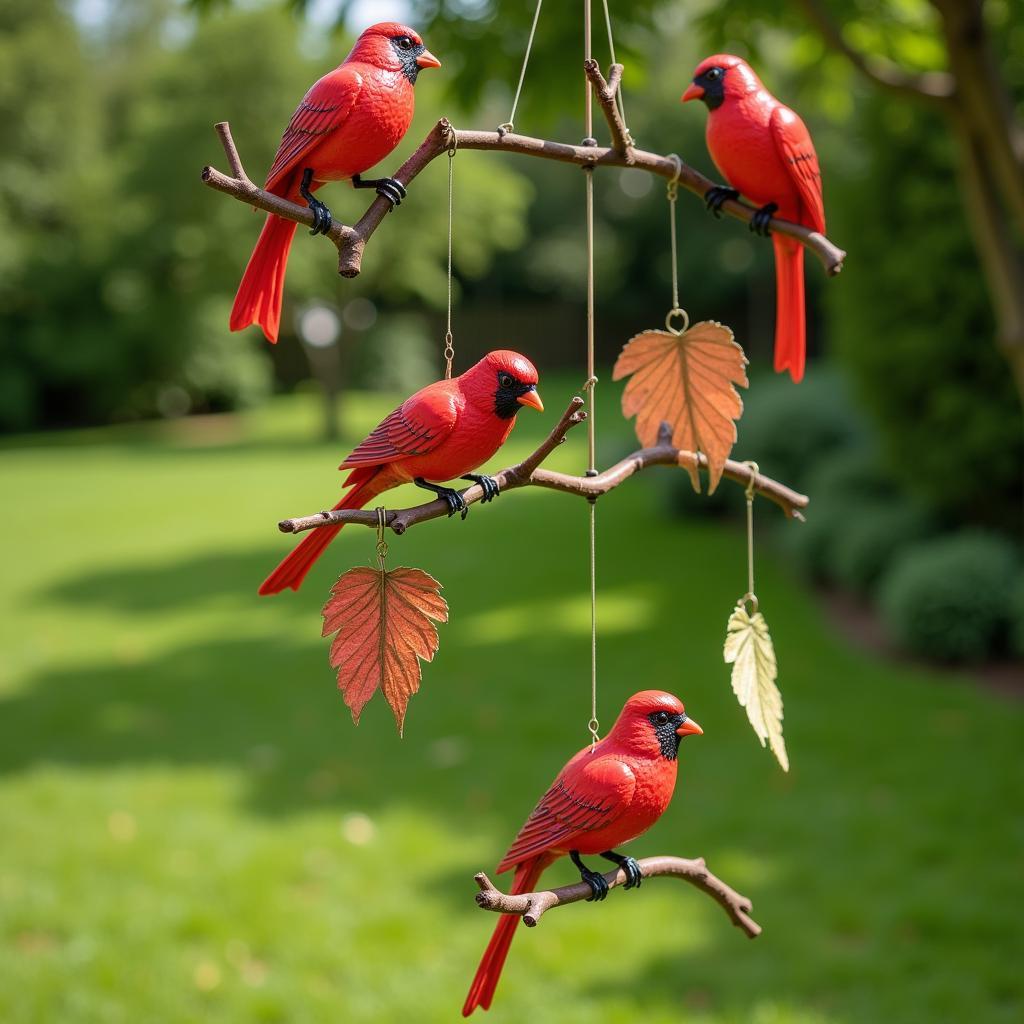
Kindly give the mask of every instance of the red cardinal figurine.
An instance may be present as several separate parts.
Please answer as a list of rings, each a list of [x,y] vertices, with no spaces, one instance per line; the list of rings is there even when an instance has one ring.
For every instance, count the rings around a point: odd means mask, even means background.
[[[537,389],[538,375],[533,363],[515,351],[492,351],[462,375],[423,387],[395,410],[347,457],[339,468],[352,470],[343,485],[353,487],[333,508],[359,509],[388,489],[411,482],[444,498],[450,506],[449,516],[460,510],[464,519],[468,510],[458,491],[426,482],[462,478],[480,483],[485,492],[484,503],[499,495],[495,479],[471,473],[492,457],[508,438],[522,405],[544,411]],[[259,588],[260,595],[275,594],[289,587],[296,591],[307,573],[342,526],[334,525],[314,529],[276,568]]]
[[[643,877],[634,858],[617,853],[613,849],[645,833],[668,807],[676,783],[678,746],[683,735],[703,733],[701,727],[686,715],[683,703],[671,694],[650,689],[633,695],[626,703],[611,732],[592,749],[588,745],[568,762],[527,820],[497,869],[499,873],[515,867],[511,894],[534,892],[540,875],[556,858],[568,854],[592,890],[591,901],[605,898],[609,888],[602,874],[586,868],[579,856],[597,854],[621,866],[629,877],[624,888],[639,886]],[[482,959],[463,1007],[463,1016],[469,1016],[476,1007],[489,1008],[520,917],[507,914],[500,919]]]
[[[407,194],[400,182],[390,178],[362,180],[359,175],[386,157],[399,143],[410,126],[414,110],[414,86],[419,70],[441,66],[414,30],[398,23],[382,22],[365,30],[344,62],[314,84],[306,94],[285,130],[264,189],[294,202],[304,198],[315,217],[311,234],[327,233],[333,224],[329,208],[311,194],[328,181],[350,179],[355,188],[374,188],[396,207]],[[297,223],[269,215],[242,278],[231,313],[230,326],[234,332],[257,322],[270,342],[277,342],[287,259]]]
[[[701,98],[709,109],[706,137],[708,148],[717,167],[733,188],[715,187],[705,195],[708,206],[717,216],[721,203],[742,193],[762,207],[751,222],[751,229],[766,235],[772,214],[822,233],[826,231],[819,164],[808,130],[799,116],[770,95],[753,71],[740,57],[721,54],[709,57],[697,67],[692,83],[682,95],[683,102]],[[805,365],[805,317],[802,244],[776,233],[773,238],[776,263],[777,299],[774,367],[777,372],[788,369],[794,381],[801,381]]]

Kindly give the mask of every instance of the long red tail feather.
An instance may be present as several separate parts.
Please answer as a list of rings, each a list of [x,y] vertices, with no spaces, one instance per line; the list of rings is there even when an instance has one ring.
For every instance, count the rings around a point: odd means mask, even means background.
[[[278,593],[287,588],[297,591],[311,568],[344,525],[340,524],[314,529],[286,556],[260,586],[258,593],[265,596]],[[372,485],[372,477],[354,487],[335,505],[333,509],[360,509],[381,491]]]
[[[776,268],[777,297],[774,366],[777,373],[788,369],[794,381],[799,382],[804,375],[805,361],[805,307],[803,257],[803,246],[792,240],[774,233],[773,238]]]
[[[466,998],[462,1011],[463,1017],[468,1017],[478,1006],[485,1010],[490,1007],[514,935],[521,918],[516,915],[502,915],[482,958]],[[510,893],[515,894],[533,892],[542,872],[551,862],[552,858],[545,853],[519,865],[516,870]]]
[[[297,225],[292,222],[269,214],[253,251],[237,291],[230,317],[230,329],[237,332],[254,323],[259,325],[270,343],[276,343],[278,337],[288,256]]]

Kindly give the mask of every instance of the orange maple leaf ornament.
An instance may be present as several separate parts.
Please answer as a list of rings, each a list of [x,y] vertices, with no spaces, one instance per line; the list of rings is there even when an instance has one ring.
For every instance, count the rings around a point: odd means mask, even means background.
[[[441,584],[420,569],[401,567],[392,570],[358,566],[344,573],[336,582],[323,609],[323,637],[336,632],[330,648],[330,665],[337,670],[338,685],[357,725],[363,707],[379,687],[391,707],[401,736],[409,698],[419,690],[421,676],[420,661],[432,661],[439,644],[435,623],[448,621],[448,605],[440,595]]]
[[[613,369],[613,380],[630,377],[622,396],[623,415],[636,418],[635,431],[642,445],[655,446],[662,421],[672,426],[672,442],[675,447],[701,453],[707,458],[709,474],[708,494],[716,489],[737,436],[735,421],[742,415],[743,403],[734,385],[748,387],[745,355],[728,327],[713,321],[702,321],[682,332],[671,330],[648,330],[632,338],[624,347]],[[696,468],[689,468],[695,491],[700,492],[700,479]]]

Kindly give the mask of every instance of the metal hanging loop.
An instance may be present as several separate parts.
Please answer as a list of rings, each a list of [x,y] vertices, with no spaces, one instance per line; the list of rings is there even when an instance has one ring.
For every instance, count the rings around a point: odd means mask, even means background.
[[[376,551],[380,568],[382,572],[384,571],[385,559],[388,552],[388,545],[384,539],[386,526],[386,511],[384,507],[380,506],[375,509],[377,516],[377,536]]]

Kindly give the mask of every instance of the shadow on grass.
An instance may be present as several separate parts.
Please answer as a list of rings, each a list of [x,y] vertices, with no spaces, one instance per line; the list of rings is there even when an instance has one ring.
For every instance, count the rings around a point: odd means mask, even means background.
[[[136,565],[130,571],[120,568],[90,573],[67,579],[37,595],[35,599],[41,603],[57,602],[78,607],[99,607],[123,613],[147,614],[159,611],[177,611],[199,601],[225,596],[238,598],[255,597],[259,584],[289,548],[283,545],[279,551],[268,548],[260,556],[248,552],[211,554],[167,564],[156,563]]]

